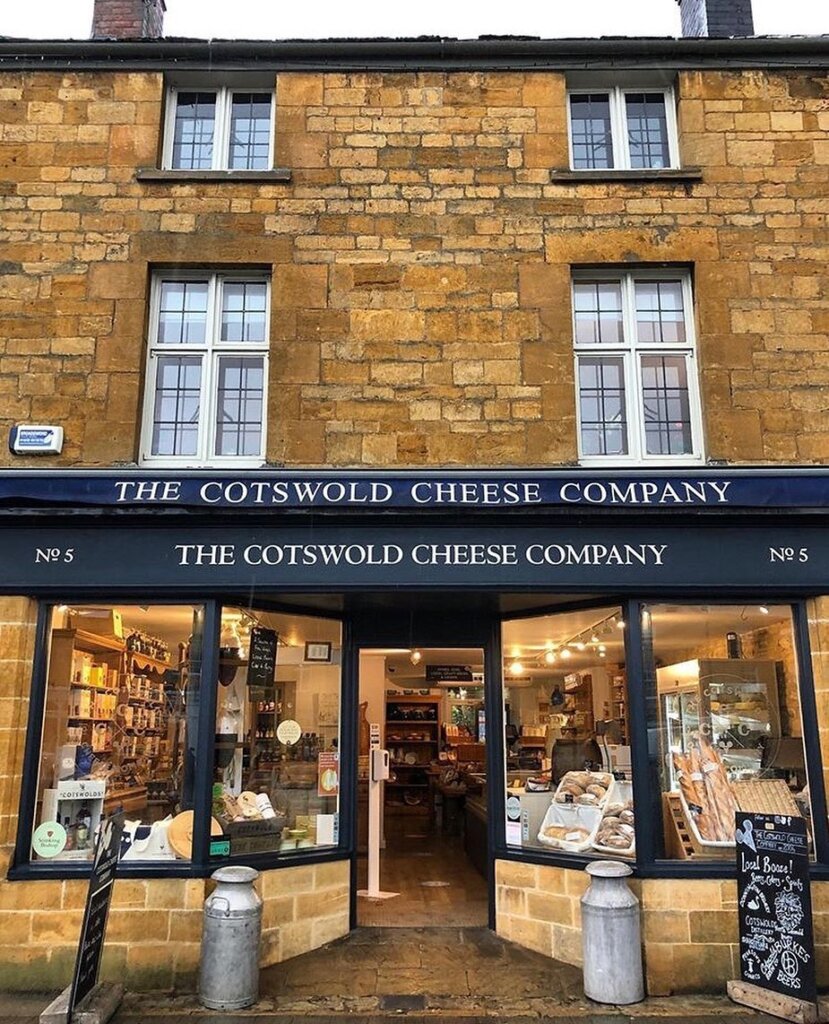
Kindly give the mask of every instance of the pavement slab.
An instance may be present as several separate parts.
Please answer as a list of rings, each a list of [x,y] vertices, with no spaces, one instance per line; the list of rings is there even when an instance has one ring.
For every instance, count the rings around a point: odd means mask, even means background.
[[[315,951],[263,970],[260,977],[260,999],[251,1009],[231,1012],[209,1011],[201,1007],[195,994],[128,993],[112,1024],[393,1024],[436,1024],[493,1024],[507,1019],[511,1024],[724,1024],[775,1024],[776,1019],[735,1005],[724,995],[697,995],[649,999],[632,1006],[601,1006],[583,995],[581,970],[507,942],[485,928],[362,928]],[[37,1024],[40,1011],[52,1000],[54,994],[0,995],[0,1024]]]

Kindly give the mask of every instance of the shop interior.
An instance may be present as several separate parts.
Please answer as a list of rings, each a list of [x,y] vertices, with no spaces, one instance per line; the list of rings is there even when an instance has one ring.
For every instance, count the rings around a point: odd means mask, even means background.
[[[638,788],[661,803],[662,833],[656,837],[656,856],[676,860],[732,860],[735,855],[735,811],[811,817],[791,607],[756,604],[738,605],[655,604],[642,606],[643,677],[630,680],[625,661],[626,624],[621,607],[596,607],[506,621],[502,630],[507,758],[506,838],[508,845],[584,857],[636,858],[636,838],[630,726],[630,694],[634,686],[644,689],[647,736],[658,739],[650,752],[649,777]]]
[[[334,846],[338,843],[341,627],[336,620],[237,607],[223,607],[217,680],[202,680],[203,608],[189,605],[58,605],[53,608],[40,768],[32,845],[34,858],[67,861],[91,859],[94,832],[101,817],[121,808],[126,817],[122,860],[189,860],[192,854],[199,706],[207,684],[216,688],[216,717],[212,775],[211,855],[219,858],[264,853],[288,853]]]
[[[488,915],[486,806],[485,802],[486,732],[484,705],[483,649],[412,648],[360,651],[360,753],[358,773],[358,891],[366,891],[370,856],[380,855],[380,889],[395,896],[358,898],[357,923],[370,926],[487,926]],[[379,742],[389,753],[389,777],[381,785],[379,804],[379,851],[369,852],[370,756],[371,726],[379,726]]]
[[[734,857],[735,810],[811,816],[792,613],[789,605],[658,603],[642,605],[642,678],[630,679],[625,661],[627,624],[621,605],[586,603],[559,611],[516,614],[502,622],[504,736],[493,737],[485,717],[482,649],[376,649],[360,651],[358,849],[359,887],[366,885],[371,724],[379,726],[379,745],[390,753],[389,778],[381,784],[381,889],[401,894],[390,900],[359,899],[358,920],[364,924],[485,924],[487,920],[487,743],[503,743],[507,776],[494,782],[505,795],[507,845],[562,856],[635,858],[636,852],[630,693],[644,693],[647,716],[637,735],[650,738],[648,779],[636,779],[637,793],[649,800],[649,821],[661,814],[656,856],[679,860],[728,860]],[[204,608],[194,605],[81,604],[53,606],[32,850],[35,860],[89,860],[99,818],[120,807],[126,814],[124,860],[188,860],[192,855],[199,709],[203,694],[216,692],[210,854],[218,859],[263,853],[290,854],[335,847],[339,841],[342,629],[339,619],[249,607],[223,606],[217,679],[202,680]]]
[[[510,619],[502,623],[505,781],[505,832],[508,846],[563,856],[636,859],[636,826],[631,748],[630,693],[634,685],[646,693],[647,733],[656,737],[648,777],[639,788],[660,804],[662,821],[656,837],[657,857],[678,860],[731,860],[735,854],[735,811],[799,815],[811,819],[791,610],[787,605],[644,605],[641,621],[644,670],[641,679],[629,680],[626,663],[626,623],[621,605],[595,606]],[[358,920],[363,924],[480,924],[486,921],[487,757],[482,651],[413,649],[362,652],[360,688],[366,759],[369,723],[380,723],[382,741],[390,753],[390,771],[382,805],[381,889],[395,898],[358,901]],[[367,817],[364,781],[360,806],[361,848],[365,850]],[[359,884],[365,885],[365,858]]]

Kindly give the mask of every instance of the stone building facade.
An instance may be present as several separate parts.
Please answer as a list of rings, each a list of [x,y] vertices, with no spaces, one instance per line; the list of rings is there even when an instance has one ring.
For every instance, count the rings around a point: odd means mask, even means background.
[[[764,43],[756,41],[757,67],[685,69],[676,76],[679,146],[688,173],[657,180],[576,181],[550,173],[568,166],[565,74],[555,71],[287,72],[276,77],[276,160],[292,180],[275,182],[145,179],[138,172],[158,164],[165,78],[157,71],[0,70],[5,179],[2,296],[5,327],[0,375],[3,431],[17,422],[60,422],[67,437],[56,466],[136,464],[146,344],[148,268],[181,264],[259,264],[273,268],[267,463],[288,466],[562,466],[578,462],[570,300],[571,266],[664,263],[692,266],[705,452],[711,463],[821,463],[829,453],[821,387],[826,383],[825,238],[827,160],[825,79],[802,71],[762,68]],[[20,467],[5,450],[2,463]]]
[[[272,44],[101,40],[82,44],[0,43],[0,433],[20,423],[58,424],[65,430],[64,448],[48,467],[84,470],[141,465],[151,274],[157,267],[265,267],[271,282],[266,466],[293,468],[559,468],[579,465],[572,313],[573,268],[683,267],[691,274],[704,461],[713,466],[822,466],[829,455],[825,389],[829,381],[828,275],[829,89],[826,40],[733,39]],[[274,167],[264,173],[161,171],[168,75],[241,65],[275,88]],[[672,84],[680,165],[676,170],[582,174],[569,170],[567,81],[585,65],[605,82],[618,73]],[[716,988],[735,973],[734,888],[729,880],[642,880],[648,984],[652,993]],[[204,879],[126,880],[116,884],[106,971],[135,987],[189,986],[197,964]],[[62,981],[74,951],[84,885],[81,881],[0,881],[0,986],[50,987]],[[579,960],[578,900],[584,877],[561,868],[502,861],[497,868],[497,925],[506,937],[572,962]],[[10,864],[16,834],[35,627],[34,602],[12,595],[0,599],[0,868]],[[345,861],[271,873],[264,879],[267,963],[313,947],[348,930]],[[826,882],[815,885],[816,931],[826,981],[829,897]],[[15,470],[44,464],[3,447],[0,464]],[[826,690],[820,689],[821,736],[828,742]]]

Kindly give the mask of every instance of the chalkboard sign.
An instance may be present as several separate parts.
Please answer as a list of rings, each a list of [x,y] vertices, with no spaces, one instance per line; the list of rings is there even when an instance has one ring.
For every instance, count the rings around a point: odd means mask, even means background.
[[[768,990],[809,1002],[816,1001],[816,988],[809,874],[808,840],[805,821],[802,817],[736,812],[736,828],[741,975],[744,981]]]
[[[118,813],[102,821],[94,847],[93,862],[69,1002],[69,1020],[77,1006],[97,984],[103,950],[104,940],[113,884],[119,856],[124,820],[123,813]]]
[[[427,681],[469,682],[473,682],[473,674],[470,666],[454,665],[430,665],[425,666],[425,677]]]
[[[251,631],[248,662],[247,681],[248,686],[269,687],[273,685],[276,663],[277,641],[277,632],[261,627],[256,627]]]

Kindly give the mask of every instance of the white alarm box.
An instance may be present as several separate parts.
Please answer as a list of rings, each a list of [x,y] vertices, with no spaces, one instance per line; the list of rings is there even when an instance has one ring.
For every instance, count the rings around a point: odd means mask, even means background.
[[[64,431],[63,427],[52,425],[26,424],[18,424],[11,428],[9,439],[9,447],[11,452],[15,454],[59,454],[62,450],[64,438]]]

